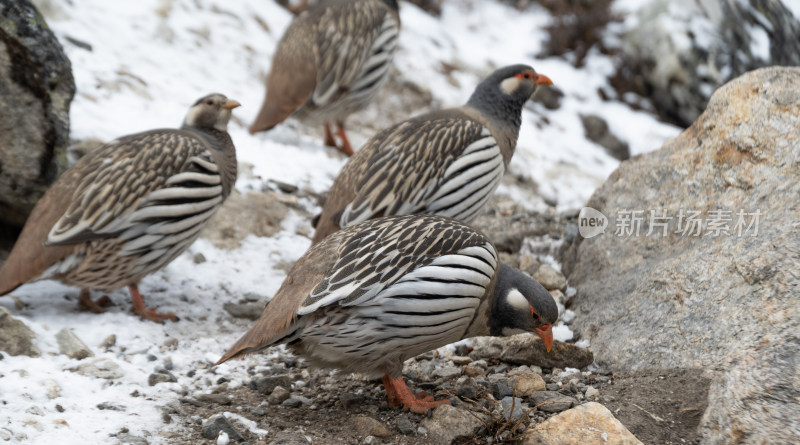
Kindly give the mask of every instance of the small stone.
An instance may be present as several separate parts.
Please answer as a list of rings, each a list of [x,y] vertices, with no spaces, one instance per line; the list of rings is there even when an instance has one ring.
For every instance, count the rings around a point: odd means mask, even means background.
[[[290,194],[294,194],[298,191],[298,187],[295,185],[273,179],[269,179],[268,182],[274,184],[278,189],[284,193]]]
[[[378,439],[374,436],[368,436],[366,437],[365,437],[362,443],[364,445],[376,445],[380,443],[380,440]]]
[[[417,433],[420,435],[425,435],[428,433],[428,429],[424,427],[421,426],[417,428]]]
[[[465,385],[460,387],[459,387],[456,393],[457,396],[463,399],[477,400],[477,390],[474,386],[470,385]]]
[[[271,394],[277,385],[286,388],[291,388],[292,380],[290,376],[286,374],[280,374],[282,375],[266,376],[257,376],[251,379],[250,384],[250,388],[255,390],[263,394]]]
[[[20,320],[12,316],[10,312],[3,307],[0,307],[0,351],[3,351],[12,356],[23,355],[34,357],[38,357],[42,354],[38,347],[33,344],[35,335],[31,329]]]
[[[44,383],[47,389],[47,397],[51,400],[60,397],[61,389],[59,385],[55,380],[51,379],[47,379]]]
[[[453,356],[449,359],[451,359],[455,365],[459,366],[466,365],[472,362],[472,359],[468,356]]]
[[[561,387],[558,383],[549,383],[545,385],[545,390],[548,391],[557,391],[562,388]]]
[[[599,394],[599,390],[598,390],[592,386],[588,386],[584,394],[587,399],[596,398]]]
[[[115,346],[117,341],[117,338],[115,334],[109,334],[104,340],[101,344],[100,346],[106,348],[104,349],[108,349]]]
[[[566,279],[563,274],[550,265],[543,263],[532,277],[548,290],[553,290],[555,289],[562,290],[566,289],[567,284]]]
[[[414,434],[416,430],[411,422],[407,416],[403,415],[398,416],[396,425],[398,430],[401,434],[407,435]]]
[[[472,365],[467,365],[462,368],[462,372],[465,376],[472,377],[477,377],[485,375],[485,370],[480,367]]]
[[[460,376],[462,372],[459,368],[454,367],[450,366],[446,366],[444,367],[437,367],[433,372],[433,376],[445,379],[448,379]]]
[[[260,317],[264,310],[264,303],[249,302],[245,303],[225,303],[222,308],[233,317],[236,318],[252,320],[256,320]]]
[[[116,404],[112,402],[103,402],[98,404],[97,403],[96,407],[101,410],[106,410],[119,411],[123,412],[127,410],[125,406],[120,404]]]
[[[148,376],[148,386],[155,386],[156,384],[168,382],[177,382],[177,378],[171,373],[168,371],[164,370],[162,371],[153,373]]]
[[[382,422],[367,416],[353,416],[348,421],[348,425],[355,434],[362,437],[366,436],[387,437],[391,435],[391,432],[384,426]]]
[[[228,435],[231,440],[238,442],[244,441],[244,437],[238,432],[224,415],[220,414],[216,414],[207,419],[203,424],[201,431],[202,437],[214,440],[218,438],[220,431],[223,431]]]
[[[92,377],[106,379],[116,379],[124,376],[124,372],[117,363],[110,359],[106,358],[98,358],[91,362],[82,364],[75,368],[79,374]]]
[[[158,360],[158,358],[156,355],[152,354],[148,354],[146,357],[149,362],[154,362]]]
[[[514,394],[521,397],[527,397],[537,391],[544,391],[546,388],[545,382],[541,376],[531,371],[528,371],[516,377],[514,385]]]
[[[552,375],[557,376],[556,368],[563,368],[567,367],[580,369],[591,364],[594,360],[592,352],[588,349],[578,347],[573,344],[558,341],[554,342],[551,352],[547,352],[542,341],[538,336],[529,334],[519,334],[502,340],[504,346],[500,357],[503,361],[514,364],[529,365],[533,364],[543,367],[554,368]]]
[[[282,403],[290,397],[290,391],[282,386],[276,386],[270,395],[268,396],[267,401],[272,405],[277,405]]]
[[[203,402],[216,404],[223,405],[231,405],[232,401],[226,394],[200,394],[196,396],[196,400]]]
[[[495,399],[500,400],[506,397],[513,395],[513,389],[504,383],[500,382],[490,384],[490,388]]]
[[[282,402],[281,405],[284,406],[291,408],[299,408],[303,404],[301,400],[295,397],[289,397],[289,398]]]
[[[26,413],[39,416],[44,416],[44,413],[40,407],[36,406],[30,406],[30,407],[26,409]]]
[[[205,256],[201,253],[196,253],[192,258],[194,263],[197,264],[201,264],[206,262],[207,261]]]
[[[10,441],[11,440],[13,436],[13,432],[12,431],[7,429],[8,428],[0,428],[0,440],[6,441]]]
[[[525,408],[523,405],[522,399],[517,397],[505,397],[501,400],[501,404],[503,411],[504,418],[508,422],[514,422],[522,418],[525,414]]]
[[[356,394],[348,392],[344,392],[339,398],[342,405],[344,409],[349,410],[360,406],[364,399],[363,395]]]
[[[250,409],[250,413],[256,416],[264,416],[267,414],[267,410],[262,406],[257,406],[255,407],[251,407]]]
[[[120,444],[141,445],[149,445],[149,442],[144,438],[139,436],[135,436],[128,433],[121,433],[116,435],[116,439],[118,440]]]
[[[171,357],[170,356],[163,358],[163,365],[166,370],[170,371],[174,369],[174,364]]]
[[[546,391],[539,391],[533,393],[530,398],[537,409],[544,412],[560,412],[570,408],[573,404],[578,403],[576,399],[570,396],[564,395],[558,392]]]

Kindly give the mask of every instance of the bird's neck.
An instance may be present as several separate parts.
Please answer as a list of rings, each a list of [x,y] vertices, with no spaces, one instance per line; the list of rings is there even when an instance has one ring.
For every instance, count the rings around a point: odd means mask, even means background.
[[[203,128],[183,126],[182,129],[190,131],[203,138],[209,145],[212,149],[212,154],[219,169],[222,178],[223,196],[227,197],[231,191],[235,183],[237,176],[237,163],[235,147],[231,138],[228,132],[219,130],[214,128]]]
[[[471,117],[484,125],[490,132],[497,142],[503,157],[504,163],[507,167],[514,153],[518,139],[521,122],[521,107],[515,109],[512,107],[503,111],[496,110],[497,107],[481,107],[469,102],[464,108],[464,111]]]

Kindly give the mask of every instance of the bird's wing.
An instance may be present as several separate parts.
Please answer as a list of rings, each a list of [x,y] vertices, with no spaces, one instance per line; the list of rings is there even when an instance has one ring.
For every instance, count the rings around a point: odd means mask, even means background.
[[[311,316],[321,308],[335,305],[344,306],[369,305],[382,298],[403,298],[414,295],[433,298],[438,294],[460,293],[466,298],[484,295],[498,265],[497,253],[485,236],[466,225],[455,220],[433,216],[409,215],[373,220],[361,225],[336,232],[311,248],[294,266],[273,300],[268,304],[257,323],[220,359],[220,363],[237,356],[257,351],[279,342],[293,331],[292,324],[298,317]]]
[[[370,64],[385,66],[380,60],[370,61],[372,56],[389,57],[373,50],[376,43],[381,47],[392,34],[396,40],[398,28],[386,19],[388,12],[379,2],[362,2],[349,7],[343,12],[330,7],[321,14],[317,27],[318,66],[316,87],[311,98],[315,105],[322,106],[329,103],[341,93],[350,89],[365,75],[364,69]]]
[[[505,169],[497,144],[487,129],[477,122],[457,113],[447,113],[420,117],[402,123],[380,136],[373,138],[361,151],[370,158],[356,186],[356,196],[340,210],[339,226],[344,227],[362,222],[373,217],[415,213],[434,213],[466,220],[477,210],[474,204],[493,190]]]
[[[207,220],[223,200],[222,178],[211,154],[212,147],[200,136],[186,130],[156,130],[120,138],[89,154],[76,165],[84,174],[75,184],[70,205],[49,231],[45,244],[54,246],[71,244],[111,237],[119,237],[128,241],[121,254],[132,254],[146,246],[158,243],[160,239],[178,236],[191,237],[199,222]]]

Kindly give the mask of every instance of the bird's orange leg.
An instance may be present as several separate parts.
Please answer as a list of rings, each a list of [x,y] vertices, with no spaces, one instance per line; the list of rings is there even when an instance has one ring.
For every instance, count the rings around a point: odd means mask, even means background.
[[[132,311],[145,319],[157,322],[162,322],[167,319],[171,319],[173,321],[177,321],[177,316],[173,313],[167,313],[163,314],[155,311],[154,308],[147,308],[139,291],[137,285],[131,285],[128,287],[131,295],[133,306]]]
[[[426,414],[428,410],[433,409],[438,406],[451,403],[449,399],[434,401],[433,397],[424,392],[414,395],[404,381],[402,376],[394,378],[387,373],[383,376],[382,380],[387,392],[387,398],[389,406],[397,406],[401,405],[412,412],[419,414]]]
[[[94,313],[102,313],[106,312],[105,306],[112,304],[111,299],[107,295],[102,297],[96,301],[92,300],[89,289],[81,289],[78,305],[80,309],[84,310],[88,310]]]
[[[353,156],[354,152],[350,144],[345,131],[343,125],[340,121],[337,125],[338,129],[337,134],[340,138],[343,144],[340,146],[337,145],[336,148],[343,153],[348,156]]]

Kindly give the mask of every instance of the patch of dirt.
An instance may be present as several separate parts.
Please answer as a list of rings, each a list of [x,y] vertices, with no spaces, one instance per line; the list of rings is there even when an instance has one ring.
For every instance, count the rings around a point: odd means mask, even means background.
[[[663,445],[700,443],[697,427],[707,406],[708,391],[711,380],[702,376],[702,370],[671,369],[673,370],[647,370],[624,375],[613,375],[608,382],[594,385],[600,392],[600,400],[642,443]]]

